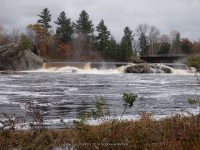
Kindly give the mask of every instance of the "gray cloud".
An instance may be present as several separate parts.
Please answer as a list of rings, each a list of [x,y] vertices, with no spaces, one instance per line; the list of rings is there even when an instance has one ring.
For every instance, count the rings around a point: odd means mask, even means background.
[[[200,27],[199,29],[200,22],[199,18],[200,10],[200,0],[166,0],[168,1],[160,0],[1,0],[0,11],[0,25],[4,26],[4,28],[10,31],[15,28],[22,30],[30,23],[35,23],[38,19],[37,15],[44,7],[48,7],[53,15],[54,21],[61,11],[66,11],[67,15],[74,21],[78,18],[80,11],[84,9],[88,12],[95,25],[103,18],[105,22],[115,37],[119,40],[123,33],[123,28],[126,26],[130,26],[134,30],[136,26],[140,23],[147,23],[151,25],[155,25],[164,33],[169,33],[170,30],[177,30],[181,32],[182,37],[187,37],[193,40],[198,40],[200,37]]]

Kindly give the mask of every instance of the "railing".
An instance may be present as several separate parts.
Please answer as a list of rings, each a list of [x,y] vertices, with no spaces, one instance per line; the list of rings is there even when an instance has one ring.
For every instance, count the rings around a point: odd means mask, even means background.
[[[170,54],[167,54],[163,55],[144,55],[139,57],[186,57],[188,55],[182,54],[173,54],[175,55]]]

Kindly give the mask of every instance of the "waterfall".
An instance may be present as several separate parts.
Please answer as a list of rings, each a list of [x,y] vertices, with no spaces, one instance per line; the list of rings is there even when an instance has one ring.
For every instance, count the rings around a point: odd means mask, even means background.
[[[119,62],[51,62],[47,63],[44,63],[43,68],[35,72],[63,72],[72,73],[91,74],[109,74],[124,73],[126,68],[132,66],[136,65],[138,64]],[[159,64],[153,63],[155,64],[146,64],[150,66],[150,70],[149,73],[154,73],[152,74],[160,73],[158,74],[165,73],[170,73],[176,75],[184,75],[191,74],[191,72],[188,68],[187,65],[178,63],[167,63]]]

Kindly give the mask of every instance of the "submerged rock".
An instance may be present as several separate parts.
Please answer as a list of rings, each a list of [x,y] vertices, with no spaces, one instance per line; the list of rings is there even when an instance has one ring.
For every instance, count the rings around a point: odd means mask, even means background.
[[[19,49],[19,48],[18,44],[14,43],[10,44],[3,46],[0,47],[0,70],[26,70],[42,68],[43,62],[43,60],[32,52],[30,49],[24,50]]]

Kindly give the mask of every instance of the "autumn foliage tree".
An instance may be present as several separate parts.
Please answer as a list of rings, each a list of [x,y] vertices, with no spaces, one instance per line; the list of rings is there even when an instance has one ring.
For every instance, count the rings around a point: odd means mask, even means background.
[[[198,42],[194,42],[193,45],[192,50],[192,54],[200,54],[200,41]]]
[[[0,26],[0,46],[3,45],[4,41],[4,37],[3,28],[4,27]]]
[[[59,44],[57,49],[56,58],[58,58],[63,60],[70,59],[72,56],[71,46],[68,44],[62,42],[60,43]]]
[[[103,18],[94,29],[94,25],[89,15],[85,10],[81,11],[78,18],[74,24],[69,17],[67,17],[65,12],[63,10],[54,22],[57,26],[55,34],[53,30],[51,24],[52,16],[48,8],[44,8],[39,14],[39,18],[36,24],[31,24],[27,26],[27,30],[28,38],[31,43],[32,47],[32,51],[36,54],[46,59],[51,61],[55,60],[64,59],[70,61],[88,61],[92,60],[97,61],[101,60],[112,61],[132,61],[136,55],[149,55],[166,55],[187,54],[187,55],[200,53],[200,42],[192,42],[188,39],[184,38],[182,39],[180,34],[177,30],[173,30],[168,34],[160,34],[159,30],[156,26],[152,25],[144,24],[139,24],[136,28],[134,33],[129,27],[125,27],[123,38],[119,42],[114,39],[110,32],[105,24]],[[0,45],[4,45],[8,43],[19,41],[18,34],[15,30],[10,34],[6,35],[0,26]]]
[[[187,54],[190,53],[191,53],[193,45],[193,43],[186,38],[184,39],[182,39],[180,44],[182,52]]]
[[[32,24],[28,25],[26,29],[27,29],[27,33],[30,40],[33,46],[33,52],[36,54],[41,55],[39,56],[44,56],[43,51],[45,49],[46,49],[45,43],[47,43],[47,38],[45,29],[39,24],[38,23],[36,24]]]
[[[12,41],[9,40],[9,36],[5,34],[5,32],[3,26],[0,25],[0,46],[7,44]]]

